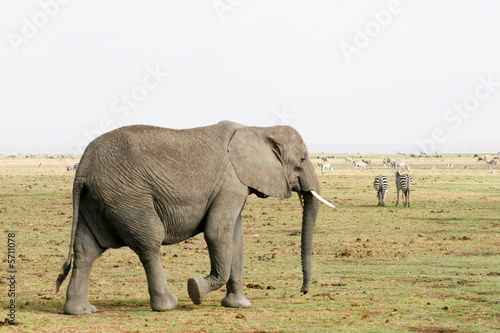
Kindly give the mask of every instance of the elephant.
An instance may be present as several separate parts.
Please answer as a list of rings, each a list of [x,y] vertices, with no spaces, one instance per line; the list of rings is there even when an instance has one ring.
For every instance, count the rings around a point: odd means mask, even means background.
[[[320,201],[330,204],[320,196],[320,183],[309,158],[307,148],[298,132],[290,126],[260,127],[249,127],[229,121],[223,121],[210,126],[179,130],[143,125],[126,126],[101,135],[87,146],[76,172],[73,187],[73,218],[69,253],[56,282],[56,293],[72,268],[72,272],[66,295],[64,313],[74,315],[95,313],[97,309],[88,301],[88,282],[93,263],[106,249],[127,246],[137,254],[146,272],[151,309],[155,311],[173,310],[179,302],[168,288],[161,260],[160,246],[178,243],[203,232],[208,248],[211,266],[210,274],[204,278],[194,277],[187,279],[188,294],[194,304],[201,304],[208,293],[226,285],[227,293],[221,302],[221,306],[236,308],[252,306],[243,293],[243,246],[244,236],[241,213],[250,193],[262,197],[288,198],[296,191],[303,205],[301,243],[301,253],[303,277],[301,292],[307,294],[311,281],[311,258],[313,231]]]

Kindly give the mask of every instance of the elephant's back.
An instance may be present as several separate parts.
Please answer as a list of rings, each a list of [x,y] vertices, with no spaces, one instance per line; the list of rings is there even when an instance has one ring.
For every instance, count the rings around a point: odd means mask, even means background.
[[[175,129],[146,125],[134,125],[122,127],[104,134],[100,136],[90,143],[84,154],[104,156],[118,156],[121,154],[125,154],[130,157],[136,154],[160,156],[170,154],[190,154],[199,157],[208,153],[206,149],[225,150],[235,130],[243,125],[227,121],[224,121],[217,124],[208,126],[188,129]]]
[[[242,126],[231,122],[223,122],[212,126],[180,130],[144,125],[135,125],[123,127],[104,134],[92,141],[87,148],[82,158],[76,177],[101,193],[115,192],[119,189],[133,188],[135,192],[156,192],[160,189],[171,189],[180,183],[188,187],[201,179],[217,182],[225,168],[231,167],[227,155],[227,145],[233,134],[235,129]],[[207,184],[201,184],[201,190],[206,186],[214,186]]]

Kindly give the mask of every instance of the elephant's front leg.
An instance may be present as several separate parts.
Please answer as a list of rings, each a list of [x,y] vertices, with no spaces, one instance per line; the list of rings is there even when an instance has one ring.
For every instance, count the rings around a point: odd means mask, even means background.
[[[235,227],[233,241],[233,252],[230,276],[227,286],[227,296],[222,300],[221,304],[226,307],[240,308],[241,307],[250,307],[251,305],[250,301],[244,296],[243,291],[244,269],[243,261],[244,259],[244,235],[241,217],[241,214],[237,220]]]
[[[239,205],[235,205],[233,196],[231,201],[218,200],[219,204],[214,203],[207,217],[204,232],[204,236],[207,243],[211,264],[211,270],[210,275],[204,278],[199,278],[195,277],[188,280],[188,290],[191,300],[196,304],[201,304],[208,293],[218,289],[228,282],[231,272],[231,267],[233,256],[233,240],[236,222],[246,198],[245,196]]]

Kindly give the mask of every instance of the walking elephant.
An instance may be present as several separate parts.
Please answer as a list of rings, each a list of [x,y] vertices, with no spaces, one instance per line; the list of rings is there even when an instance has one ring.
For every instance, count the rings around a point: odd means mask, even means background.
[[[250,307],[250,303],[243,293],[243,230],[241,213],[248,195],[253,193],[262,198],[268,197],[289,198],[293,190],[303,198],[302,246],[301,250],[303,274],[302,292],[307,293],[311,280],[311,258],[313,230],[320,200],[320,185],[304,143],[298,132],[288,126],[266,127],[248,127],[232,122],[225,121],[211,126],[182,130],[140,125],[124,127],[102,135],[89,144],[77,169],[73,187],[73,219],[69,254],[56,283],[56,291],[70,271],[74,252],[74,262],[64,308],[66,314],[88,314],[98,311],[88,301],[88,283],[92,264],[106,249],[129,246],[139,257],[146,271],[151,309],[158,311],[170,310],[178,306],[177,298],[169,291],[160,258],[160,245],[175,244],[202,232],[208,246],[211,265],[210,274],[204,278],[196,277],[188,279],[188,293],[194,304],[200,304],[208,293],[227,285],[227,294],[220,304],[226,307]]]

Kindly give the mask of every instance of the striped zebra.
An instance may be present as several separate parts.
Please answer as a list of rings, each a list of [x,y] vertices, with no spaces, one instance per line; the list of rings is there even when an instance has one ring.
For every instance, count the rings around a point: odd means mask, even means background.
[[[358,161],[354,160],[353,163],[355,165],[355,169],[356,171],[358,167],[362,168],[362,169],[366,170],[367,166],[367,164],[361,161]]]
[[[370,160],[366,160],[362,159],[362,162],[366,164],[368,168],[372,168],[372,161]]]
[[[333,169],[331,165],[327,160],[323,160],[321,164],[321,173],[323,174],[325,169],[326,169],[328,173],[329,172],[333,173]]]
[[[380,175],[375,178],[373,185],[374,188],[377,192],[378,202],[378,206],[385,206],[384,200],[386,195],[387,189],[389,185],[388,181],[386,177],[382,175]]]
[[[399,201],[399,192],[401,189],[403,197],[403,202],[404,206],[408,205],[409,208],[410,206],[410,194],[412,187],[412,181],[413,183],[412,177],[408,174],[400,174],[399,171],[394,171],[396,177],[397,195],[397,200],[396,205],[398,205]]]
[[[409,170],[410,172],[410,166],[405,162],[398,159],[396,161],[392,161],[391,164],[394,169],[403,168],[401,169],[406,168],[408,172]]]

